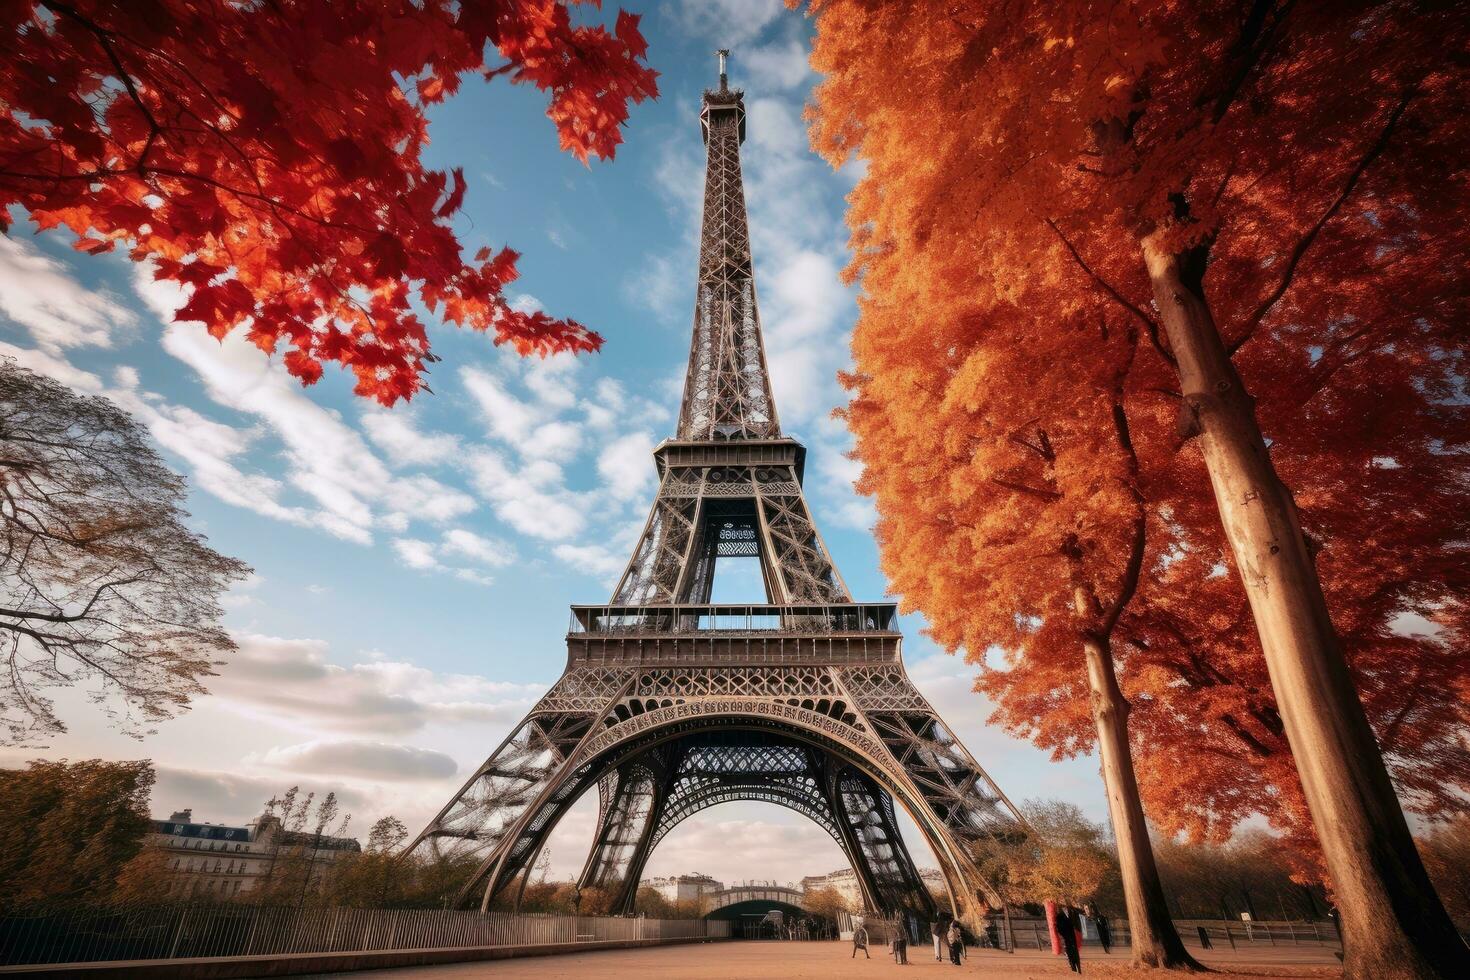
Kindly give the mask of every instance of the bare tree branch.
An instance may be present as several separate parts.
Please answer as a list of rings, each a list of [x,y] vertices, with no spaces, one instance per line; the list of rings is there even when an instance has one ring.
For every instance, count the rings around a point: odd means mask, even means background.
[[[185,482],[161,461],[141,425],[106,399],[79,395],[58,383],[0,359],[0,626],[5,662],[0,683],[0,743],[66,730],[40,689],[67,686],[89,679],[100,679],[103,696],[119,700],[123,729],[132,735],[188,706],[219,659],[235,647],[220,625],[219,595],[249,571],[243,564],[214,552],[184,522]]]
[[[1351,195],[1366,171],[1388,146],[1394,130],[1417,90],[1417,86],[1410,86],[1390,113],[1382,130],[1356,165],[1339,193],[1296,244],[1289,255],[1281,277],[1277,284],[1245,319],[1241,334],[1229,345],[1229,353],[1233,355],[1251,338],[1262,320],[1290,288],[1299,264],[1310,249],[1325,225],[1334,217]]]
[[[1076,263],[1091,280],[1101,289],[1137,319],[1145,328],[1156,351],[1171,365],[1176,363],[1174,356],[1163,346],[1158,322],[1125,297],[1110,283],[1094,271],[1067,237],[1050,218],[1043,219],[1066,248]]]

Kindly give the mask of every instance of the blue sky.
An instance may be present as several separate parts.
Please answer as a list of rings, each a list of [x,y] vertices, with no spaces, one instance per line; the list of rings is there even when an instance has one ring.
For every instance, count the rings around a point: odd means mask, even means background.
[[[237,337],[219,346],[197,325],[169,325],[178,296],[147,281],[121,256],[81,257],[58,235],[29,236],[22,221],[0,245],[0,352],[86,391],[108,393],[148,424],[171,462],[190,478],[192,518],[218,550],[249,562],[257,575],[228,597],[228,620],[242,651],[192,711],[139,743],[114,732],[76,690],[59,697],[72,731],[43,747],[0,751],[0,762],[33,757],[153,757],[160,770],[155,812],[192,805],[197,820],[245,821],[276,791],[292,784],[341,792],[360,830],[390,811],[417,829],[562,670],[568,604],[605,601],[639,531],[654,489],[651,448],[672,431],[688,346],[703,156],[697,121],[699,91],[715,82],[714,47],[732,47],[731,84],[745,89],[749,121],[744,163],[762,316],[782,427],[809,446],[806,488],[819,525],[856,599],[886,594],[871,535],[872,505],[850,489],[857,472],[842,425],[831,418],[856,305],[837,275],[846,260],[842,208],[853,174],[833,172],[808,150],[800,110],[815,79],[806,67],[809,24],[774,0],[686,1],[641,7],[663,97],[635,110],[616,161],[584,167],[560,152],[541,97],[528,88],[471,83],[432,116],[430,165],[464,168],[471,187],[456,227],[469,249],[509,244],[523,253],[515,301],[581,320],[606,336],[605,351],[592,357],[522,361],[452,327],[434,327],[434,394],[388,412],[363,403],[337,371],[307,390]],[[652,860],[650,874],[700,870],[720,877],[793,879],[838,868],[842,857],[826,834],[790,812],[752,803],[708,810],[673,833]],[[1067,798],[1101,821],[1106,811],[1093,759],[1051,764],[1045,755],[982,724],[989,706],[970,690],[969,670],[919,635],[922,620],[907,618],[906,660],[916,681],[1012,798]],[[570,875],[584,858],[593,816],[586,800],[552,838],[553,869]],[[759,576],[738,573],[719,582],[721,598],[759,600]]]

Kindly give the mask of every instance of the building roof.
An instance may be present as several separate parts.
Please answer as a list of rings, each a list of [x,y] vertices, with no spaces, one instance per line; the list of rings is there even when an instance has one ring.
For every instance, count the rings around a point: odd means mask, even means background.
[[[151,820],[153,833],[194,838],[229,841],[246,842],[252,840],[250,827],[236,827],[203,823],[187,823],[170,820]]]
[[[181,837],[244,843],[254,841],[257,824],[246,826],[230,826],[205,823],[185,822],[171,818],[167,820],[151,820],[151,828],[154,833]],[[323,835],[319,839],[312,833],[292,831],[281,831],[280,841],[283,846],[313,846],[320,850],[333,851],[361,851],[360,843],[355,839],[334,837]]]

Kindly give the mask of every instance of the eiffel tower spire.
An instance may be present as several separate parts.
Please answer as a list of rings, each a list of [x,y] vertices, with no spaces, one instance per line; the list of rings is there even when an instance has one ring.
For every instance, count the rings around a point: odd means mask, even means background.
[[[740,157],[746,127],[742,91],[729,89],[723,49],[720,53],[720,88],[704,91],[700,119],[708,156],[693,333],[677,435],[654,452],[661,485],[643,535],[612,597],[615,604],[709,603],[716,564],[719,558],[754,557],[760,561],[766,601],[773,604],[851,602],[850,596],[816,529],[801,489],[806,448],[781,433],[769,380],[756,297]]]
[[[707,160],[693,335],[678,428],[680,440],[764,439],[779,436],[780,429],[769,380],[756,297],[740,153],[747,126],[742,91],[729,89],[725,65],[728,51],[720,50],[719,89],[704,91],[700,118]]]

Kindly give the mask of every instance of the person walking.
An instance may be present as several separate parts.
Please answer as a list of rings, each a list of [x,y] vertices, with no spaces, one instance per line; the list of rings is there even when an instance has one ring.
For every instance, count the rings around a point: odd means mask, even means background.
[[[962,965],[961,958],[964,952],[963,934],[958,922],[952,920],[949,925],[946,938],[948,943],[950,962],[954,965]]]
[[[893,930],[891,944],[891,950],[896,965],[908,965],[907,957],[908,937],[906,931],[904,919],[901,914],[896,914],[891,922]]]
[[[933,939],[935,962],[943,962],[944,957],[943,952],[945,947],[949,916],[941,911],[932,924],[931,930]]]
[[[1082,972],[1078,939],[1078,922],[1077,911],[1069,906],[1063,906],[1057,910],[1057,927],[1071,971],[1079,974]]]
[[[860,948],[864,953],[866,958],[871,959],[868,949],[868,934],[864,924],[864,917],[855,915],[852,919],[853,931],[853,948],[850,958],[855,958],[856,953]]]

